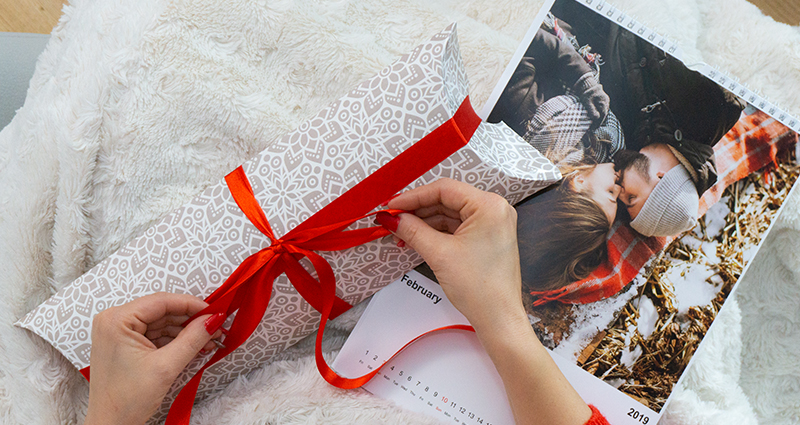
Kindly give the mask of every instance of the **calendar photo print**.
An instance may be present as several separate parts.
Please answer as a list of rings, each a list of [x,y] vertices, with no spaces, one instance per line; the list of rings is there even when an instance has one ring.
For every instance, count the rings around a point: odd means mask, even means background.
[[[519,244],[524,301],[537,336],[555,353],[656,412],[660,412],[712,323],[763,240],[800,172],[795,156],[798,122],[759,96],[705,64],[688,68],[679,58],[679,47],[607,4],[596,0],[556,0],[543,12],[523,42],[483,112],[489,122],[504,122],[558,167],[564,177],[560,183],[517,204]]]

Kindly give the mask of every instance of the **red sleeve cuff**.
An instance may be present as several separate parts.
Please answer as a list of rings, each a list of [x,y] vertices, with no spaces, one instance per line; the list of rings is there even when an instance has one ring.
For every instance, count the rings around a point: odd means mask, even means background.
[[[602,415],[596,407],[592,405],[588,405],[592,411],[592,415],[589,419],[584,425],[610,425],[606,418]]]

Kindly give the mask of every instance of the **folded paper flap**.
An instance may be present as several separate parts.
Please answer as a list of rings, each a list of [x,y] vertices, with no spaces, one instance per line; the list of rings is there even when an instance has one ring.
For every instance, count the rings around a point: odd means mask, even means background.
[[[446,98],[446,103],[452,113],[455,113],[460,104],[461,100],[468,96],[468,80],[465,67],[462,58],[457,37],[457,31],[456,24],[452,23],[445,31],[451,31],[452,35],[447,37],[444,49],[444,55],[440,64],[442,68]],[[439,55],[436,50],[437,46],[432,47],[434,57]]]
[[[243,165],[256,197],[276,234],[279,238],[452,117],[467,94],[467,83],[453,25],[365,82]],[[89,365],[91,317],[102,310],[156,291],[187,293],[204,298],[217,288],[246,257],[268,246],[271,241],[255,228],[238,208],[225,182],[220,181],[162,220],[20,320],[17,324],[37,333],[61,351],[79,370]],[[411,184],[417,186],[448,176],[499,193],[515,203],[561,177],[553,166],[506,126],[481,123],[469,144]],[[205,372],[198,394],[199,398],[259,365],[315,330],[320,316],[300,296],[284,274],[275,281],[271,300],[261,323],[245,344]],[[353,305],[422,262],[413,250],[399,248],[388,238],[346,250],[320,253],[331,265],[337,280],[337,295]],[[171,401],[180,387],[200,368],[201,362],[192,362],[165,399]],[[366,222],[355,227],[368,227]]]
[[[479,158],[482,163],[502,169],[502,182],[494,182],[499,183],[513,181],[521,182],[529,180],[533,181],[536,189],[543,188],[561,179],[561,174],[557,167],[548,160],[529,144],[520,141],[519,136],[504,123],[494,124],[483,121],[466,148],[456,154],[473,151]],[[503,194],[511,204],[517,203],[535,191],[526,194],[518,193],[523,197],[516,197],[509,192],[507,186],[502,189],[494,188],[488,183],[492,180],[490,176],[486,176],[483,180],[470,183],[481,189]],[[517,188],[509,191],[517,193]],[[516,187],[514,182],[510,187]]]

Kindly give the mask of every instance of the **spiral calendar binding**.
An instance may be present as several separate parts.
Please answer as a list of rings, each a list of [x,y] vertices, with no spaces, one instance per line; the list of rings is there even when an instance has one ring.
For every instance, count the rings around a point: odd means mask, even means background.
[[[576,0],[577,2],[593,9],[597,12],[602,14],[608,19],[636,34],[653,45],[679,59],[682,57],[679,45],[666,36],[659,34],[656,28],[651,28],[637,20],[634,16],[628,14],[609,3],[601,0]]]
[[[796,132],[800,132],[800,121],[791,114],[785,111],[781,106],[762,95],[757,91],[752,90],[745,85],[739,82],[738,79],[730,77],[728,74],[720,70],[707,64],[702,64],[698,71],[724,88],[738,96],[754,107],[768,114],[775,119]]]

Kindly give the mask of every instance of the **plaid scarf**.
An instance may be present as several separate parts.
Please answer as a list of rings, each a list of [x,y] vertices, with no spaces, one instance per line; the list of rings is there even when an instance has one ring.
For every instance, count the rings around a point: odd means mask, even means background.
[[[560,168],[566,165],[572,166],[587,162],[603,163],[610,162],[614,154],[624,147],[624,138],[621,127],[614,114],[609,111],[608,116],[597,129],[591,130],[591,119],[579,98],[573,95],[560,95],[549,99],[538,108],[527,124],[527,130],[523,138],[547,158]]]
[[[703,215],[709,208],[719,200],[725,188],[753,172],[777,163],[778,154],[793,147],[798,139],[798,134],[794,132],[763,112],[758,111],[750,115],[743,115],[735,125],[714,147],[718,176],[718,182],[704,193],[700,200],[699,216]],[[576,304],[586,304],[604,299],[616,294],[637,276],[646,263],[678,236],[668,237],[643,237],[631,229],[629,225],[616,222],[612,228],[607,239],[608,251],[608,260],[585,279],[554,291],[531,292],[537,298],[532,305],[537,306],[552,301]]]

